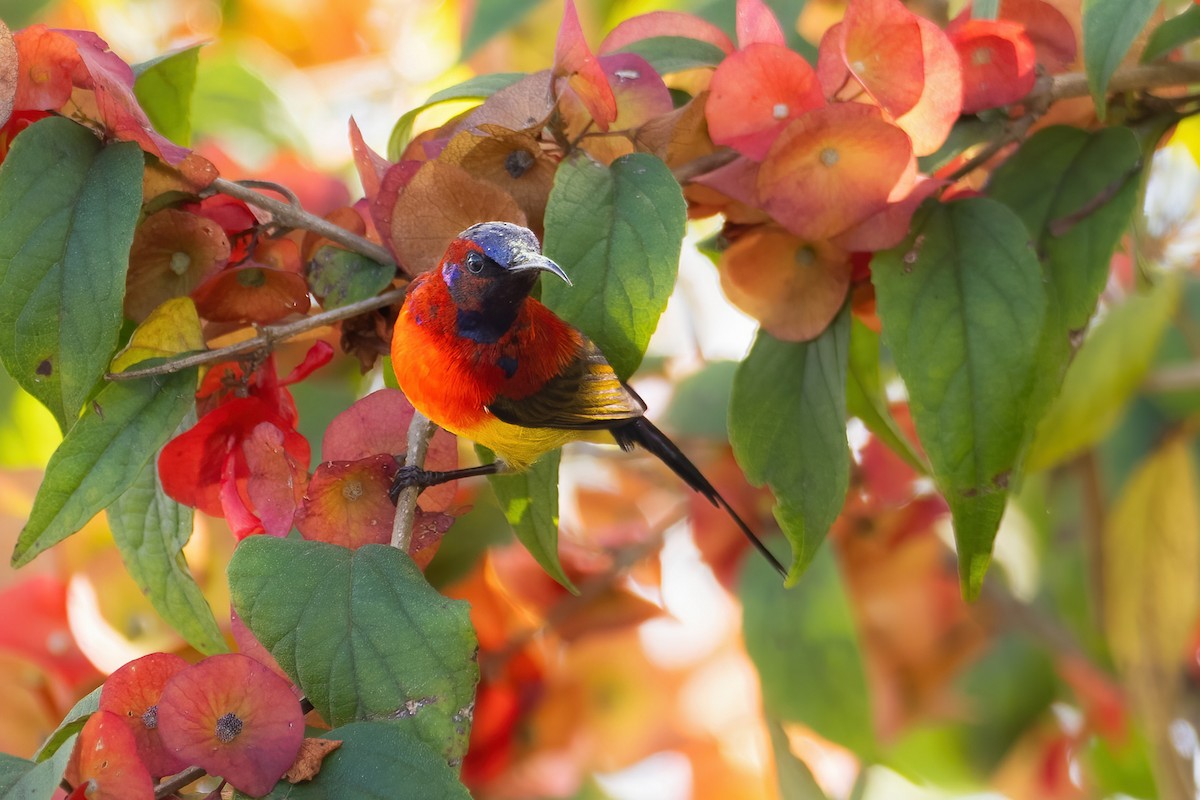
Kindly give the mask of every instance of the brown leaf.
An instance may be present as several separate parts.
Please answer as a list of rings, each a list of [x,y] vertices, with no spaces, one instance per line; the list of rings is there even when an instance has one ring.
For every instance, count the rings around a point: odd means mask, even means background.
[[[0,128],[6,124],[13,110],[18,74],[17,49],[11,33],[2,20],[0,20]]]
[[[510,195],[525,214],[532,229],[540,235],[548,196],[553,183],[556,166],[555,161],[543,152],[536,138],[528,133],[509,130],[497,125],[483,124],[477,130],[460,132],[449,142],[438,160],[459,166],[475,177],[496,185]]]
[[[532,74],[497,92],[470,113],[461,125],[460,130],[467,130],[487,124],[495,124],[511,130],[524,130],[539,129],[553,108],[553,98],[550,91],[551,81],[549,69]]]
[[[283,778],[293,784],[303,781],[312,780],[320,771],[324,758],[342,746],[342,741],[317,738],[307,738],[302,741],[299,753],[292,767],[284,774]]]
[[[649,151],[660,158],[670,167],[674,168],[715,151],[715,147],[708,134],[705,110],[708,93],[702,92],[679,108],[650,120],[639,128],[634,139],[639,148]]]
[[[439,161],[431,161],[423,165],[400,196],[393,210],[391,228],[393,246],[400,262],[415,273],[431,269],[438,264],[447,246],[460,232],[479,222],[499,220],[527,226],[527,217],[514,198],[495,185],[472,175],[460,167]]]

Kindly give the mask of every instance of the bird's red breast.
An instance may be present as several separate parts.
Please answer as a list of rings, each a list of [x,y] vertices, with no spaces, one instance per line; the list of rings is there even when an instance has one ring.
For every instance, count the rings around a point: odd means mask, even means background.
[[[578,357],[585,340],[579,332],[532,298],[525,300],[508,330],[494,342],[478,341],[459,332],[460,311],[437,269],[414,278],[397,321],[391,347],[393,367],[399,384],[414,406],[437,424],[471,438],[480,427],[497,420],[486,408],[500,395],[517,400],[534,394]]]

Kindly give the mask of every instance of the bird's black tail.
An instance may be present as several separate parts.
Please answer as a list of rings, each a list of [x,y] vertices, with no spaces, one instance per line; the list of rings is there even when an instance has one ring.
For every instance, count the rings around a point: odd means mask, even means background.
[[[644,417],[638,417],[611,429],[613,436],[622,448],[628,450],[637,445],[654,455],[670,468],[690,487],[707,498],[716,506],[724,509],[754,546],[782,576],[787,577],[787,570],[700,471],[666,435]]]

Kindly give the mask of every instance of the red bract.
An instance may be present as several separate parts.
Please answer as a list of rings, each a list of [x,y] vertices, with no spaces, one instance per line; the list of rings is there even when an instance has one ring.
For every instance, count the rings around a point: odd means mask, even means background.
[[[295,513],[307,482],[307,456],[302,464],[287,449],[288,434],[271,423],[264,422],[256,426],[241,446],[249,473],[245,485],[246,498],[267,535],[285,537],[291,530]]]
[[[644,39],[666,36],[684,37],[712,44],[727,53],[733,52],[734,47],[728,36],[717,26],[691,14],[673,11],[654,11],[622,21],[606,36],[598,49],[599,53],[608,54]]]
[[[213,322],[252,322],[263,324],[275,322],[294,313],[302,314],[308,311],[311,303],[305,278],[297,273],[250,264],[245,266],[224,270],[212,276],[192,292],[192,297],[201,316]]]
[[[322,454],[326,459],[334,461],[357,461],[382,454],[402,457],[407,449],[407,433],[414,411],[406,397],[398,389],[381,389],[357,401],[331,421],[322,440]],[[439,428],[431,441],[424,468],[439,471],[453,470],[458,467],[457,438]],[[430,512],[447,510],[453,501],[456,487],[454,482],[426,489],[418,500],[419,508]]]
[[[617,111],[616,102],[603,70],[597,59],[588,46],[584,37],[574,0],[566,0],[564,14],[556,44],[552,80],[557,81],[565,77],[567,87],[576,94],[586,107],[600,130],[607,131],[611,123],[615,120]]]
[[[785,37],[776,17],[767,5],[761,0],[738,0],[735,11],[737,40],[739,48],[747,48],[750,44],[765,43],[784,45]]]
[[[1010,104],[1019,101],[1032,90],[1035,82],[1036,54],[1033,45],[1019,24],[1003,20],[970,19],[951,28],[949,33],[961,60],[964,82],[962,112],[969,113]]]
[[[332,346],[320,340],[310,348],[304,360],[283,379],[277,377],[273,355],[248,376],[237,363],[217,364],[207,373],[196,395],[200,422],[168,443],[160,454],[158,466],[165,492],[176,500],[215,516],[226,518],[238,539],[264,530],[282,536],[290,529],[289,502],[293,510],[306,479],[310,450],[307,440],[295,430],[296,410],[287,386],[303,379],[332,358]],[[267,518],[264,522],[254,510],[260,503]]]
[[[791,120],[824,105],[824,98],[814,70],[802,56],[779,44],[756,43],[726,58],[712,76],[709,98],[705,110],[710,136],[716,144],[727,145],[756,160],[763,160],[774,141]]]
[[[364,189],[364,194],[368,201],[373,201],[377,195],[384,176],[393,165],[386,159],[373,151],[366,143],[356,122],[352,117],[349,122],[349,136],[357,172]]]
[[[178,757],[223,778],[239,790],[253,796],[260,796],[269,792],[295,759],[303,739],[303,714],[289,684],[261,663],[244,655],[235,653],[212,656],[178,673],[166,684],[159,703],[159,723],[163,741]]]
[[[101,709],[90,716],[80,732],[76,745],[78,784],[76,791],[82,790],[82,796],[88,800],[152,800],[154,796],[154,785],[150,774],[140,760],[134,735],[118,715]]]
[[[52,30],[43,25],[34,25],[14,35],[20,68],[14,108],[26,110],[62,111],[70,103],[71,113],[93,119],[101,124],[110,137],[136,142],[146,151],[173,165],[182,165],[190,151],[169,141],[154,130],[133,92],[134,75],[131,68],[108,49],[108,44],[90,31]],[[91,93],[91,98],[75,93],[76,88]],[[197,177],[203,170],[188,170]]]
[[[18,111],[13,113],[4,125],[0,127],[0,164],[2,164],[16,136],[26,128],[40,119],[50,116],[49,112],[39,111]]]
[[[1057,8],[1044,0],[1004,0],[1000,6],[1000,18],[1021,24],[1035,49],[1038,61],[1051,73],[1057,73],[1068,69],[1076,59],[1077,45],[1074,29],[1065,15]],[[969,19],[971,8],[969,4],[951,26],[960,20]]]
[[[171,677],[189,666],[184,659],[170,653],[152,653],[124,665],[110,675],[104,683],[99,702],[99,709],[104,712],[110,712],[123,720],[133,736],[140,759],[153,778],[175,774],[189,765],[169,752],[162,742],[158,728],[158,705],[163,688]]]
[[[303,497],[301,508],[294,521],[304,538],[336,544],[355,549],[365,544],[387,544],[390,539],[395,510],[387,494],[399,466],[391,455],[377,455],[353,461],[325,461],[318,466]]]
[[[915,176],[910,140],[904,132],[884,120],[877,108],[857,103],[839,103],[809,113],[793,121],[777,139],[759,170],[757,186],[761,204],[777,222],[807,241],[819,241],[835,236],[885,208],[906,175]]]
[[[251,208],[242,201],[225,195],[217,194],[206,198],[197,203],[184,204],[180,209],[215,222],[222,229],[231,244],[232,249],[228,259],[230,264],[239,264],[247,258],[257,239],[259,222]]]

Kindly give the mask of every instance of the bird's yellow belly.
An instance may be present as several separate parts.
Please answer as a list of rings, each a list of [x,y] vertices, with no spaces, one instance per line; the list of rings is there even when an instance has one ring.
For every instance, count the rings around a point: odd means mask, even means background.
[[[451,431],[486,447],[513,469],[520,471],[528,468],[544,454],[572,441],[584,441],[596,443],[615,443],[612,436],[607,430],[573,430],[525,427],[509,424],[489,415],[489,419],[468,430]]]

